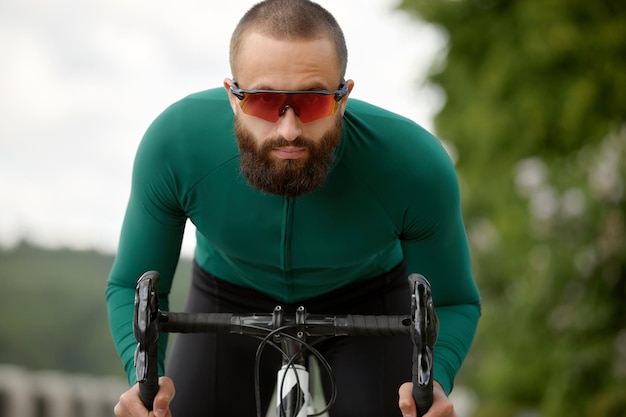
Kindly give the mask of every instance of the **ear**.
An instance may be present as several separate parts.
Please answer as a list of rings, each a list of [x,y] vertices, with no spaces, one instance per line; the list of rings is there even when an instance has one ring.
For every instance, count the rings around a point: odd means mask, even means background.
[[[227,77],[224,81],[223,85],[228,95],[231,108],[234,114],[237,114],[238,108],[239,110],[238,102],[238,98],[230,91],[230,87],[231,85],[234,81],[228,78]]]
[[[345,82],[348,88],[348,92],[342,99],[341,98],[339,111],[340,111],[342,116],[344,115],[348,100],[348,98],[354,86],[354,81],[350,79]]]

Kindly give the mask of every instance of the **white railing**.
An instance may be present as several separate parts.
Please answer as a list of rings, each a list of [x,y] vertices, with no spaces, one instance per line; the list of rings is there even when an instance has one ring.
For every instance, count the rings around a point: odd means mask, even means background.
[[[0,417],[114,417],[113,408],[121,393],[127,389],[127,383],[120,378],[91,376],[85,375],[70,374],[57,371],[29,371],[14,365],[0,365]]]
[[[0,365],[0,417],[114,417],[113,408],[119,398],[120,394],[128,389],[126,381],[120,378],[70,374],[57,371],[29,371],[14,365]],[[471,391],[457,386],[451,397],[459,417],[471,416],[477,401]],[[271,406],[267,417],[275,416],[275,411]],[[318,405],[323,409],[323,404]]]

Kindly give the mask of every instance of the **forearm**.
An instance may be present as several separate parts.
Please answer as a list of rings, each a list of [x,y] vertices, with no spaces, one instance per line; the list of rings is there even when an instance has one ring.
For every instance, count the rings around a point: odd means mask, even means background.
[[[110,329],[117,352],[121,360],[127,375],[129,385],[133,385],[136,381],[136,374],[134,366],[134,354],[137,344],[133,331],[134,304],[135,290],[136,289],[118,285],[109,281],[106,294],[107,295],[108,317]],[[161,333],[159,337],[158,363],[159,367],[159,375],[164,375],[164,361],[167,344],[167,334]],[[165,310],[169,310],[167,297],[159,296],[160,309]]]
[[[434,379],[439,382],[447,394],[451,392],[454,383],[454,379],[460,368],[471,346],[475,333],[480,315],[480,302],[469,304],[463,304],[451,306],[442,306],[436,307],[436,311],[439,321],[439,335],[435,346],[434,361]]]

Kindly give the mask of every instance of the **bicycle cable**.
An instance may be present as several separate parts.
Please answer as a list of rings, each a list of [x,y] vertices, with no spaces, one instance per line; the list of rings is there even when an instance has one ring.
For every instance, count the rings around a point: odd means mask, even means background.
[[[331,367],[325,357],[313,346],[323,341],[332,338],[332,336],[316,338],[311,344],[300,339],[295,336],[285,332],[286,330],[297,327],[297,325],[286,325],[270,331],[265,337],[258,337],[261,341],[257,349],[255,360],[254,380],[255,382],[255,399],[256,403],[257,417],[262,417],[261,397],[260,388],[260,366],[262,354],[266,346],[270,346],[279,351],[285,360],[288,367],[293,367],[298,355],[307,352],[316,358],[320,366],[324,369],[330,380],[331,395],[325,407],[320,411],[309,415],[313,417],[321,415],[327,412],[336,400],[337,394],[337,390],[336,381]],[[289,338],[296,341],[302,346],[302,350],[290,357],[277,343],[272,340],[277,335]],[[297,385],[300,386],[299,375],[294,371]],[[282,385],[277,388],[282,392]],[[286,375],[283,375],[283,384]]]

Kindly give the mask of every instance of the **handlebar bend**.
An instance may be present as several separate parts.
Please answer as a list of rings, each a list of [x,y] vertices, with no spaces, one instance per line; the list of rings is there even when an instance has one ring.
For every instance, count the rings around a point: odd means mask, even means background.
[[[246,314],[212,313],[197,314],[164,312],[159,310],[158,289],[159,273],[155,271],[148,271],[139,278],[136,288],[133,330],[137,343],[134,359],[141,400],[148,410],[152,410],[153,402],[158,390],[158,340],[160,332],[193,333],[211,332],[216,333],[235,333],[253,336],[264,336],[275,329],[275,313],[267,314]],[[433,304],[430,284],[421,274],[411,274],[408,279],[411,286],[411,316],[363,315],[347,315],[335,316],[306,314],[305,319],[305,328],[308,336],[336,336],[343,335],[380,336],[407,335],[411,337],[413,344],[413,354],[412,371],[413,393],[419,416],[423,416],[431,407],[433,400],[433,368],[434,346],[438,333],[438,323]],[[281,317],[282,324],[289,328],[290,324],[296,324],[295,318]]]

